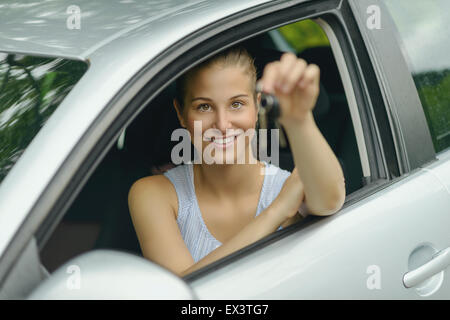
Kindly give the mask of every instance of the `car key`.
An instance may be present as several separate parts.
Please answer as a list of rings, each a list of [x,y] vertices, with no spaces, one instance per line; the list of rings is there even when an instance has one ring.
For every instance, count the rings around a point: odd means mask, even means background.
[[[262,91],[261,85],[262,84],[258,83],[256,88],[256,92],[261,94],[260,106],[264,108],[269,116],[270,117],[274,119],[278,118],[280,115],[280,108],[278,100],[276,96]]]

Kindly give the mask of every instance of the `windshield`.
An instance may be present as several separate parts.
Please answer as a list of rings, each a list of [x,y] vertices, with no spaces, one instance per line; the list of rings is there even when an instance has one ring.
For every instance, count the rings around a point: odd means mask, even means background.
[[[86,71],[88,66],[85,62],[57,58],[41,57],[13,54],[0,53],[0,185],[14,165],[19,159],[26,148],[66,96]]]

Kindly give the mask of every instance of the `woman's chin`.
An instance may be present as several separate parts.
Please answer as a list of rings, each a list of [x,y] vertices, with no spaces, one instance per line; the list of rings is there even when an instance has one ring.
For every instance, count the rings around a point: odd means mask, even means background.
[[[246,157],[246,152],[238,153],[235,151],[233,154],[232,149],[230,152],[214,154],[210,155],[204,155],[204,159],[205,163],[214,164],[232,165],[233,164],[243,164],[256,163],[256,158],[252,163],[250,159],[253,159],[253,157]]]

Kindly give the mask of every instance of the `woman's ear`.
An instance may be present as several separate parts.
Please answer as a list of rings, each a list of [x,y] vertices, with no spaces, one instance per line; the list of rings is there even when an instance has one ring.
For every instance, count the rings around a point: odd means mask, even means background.
[[[182,127],[186,128],[186,126],[184,122],[184,120],[182,116],[181,107],[178,102],[176,98],[174,98],[173,101],[173,105],[176,111],[178,119]]]

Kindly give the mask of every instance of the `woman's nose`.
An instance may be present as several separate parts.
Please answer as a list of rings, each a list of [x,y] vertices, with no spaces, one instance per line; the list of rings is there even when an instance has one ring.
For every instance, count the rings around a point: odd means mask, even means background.
[[[214,128],[218,129],[224,134],[222,135],[226,135],[226,129],[232,128],[231,127],[231,123],[228,115],[226,111],[227,110],[223,110],[219,109],[216,113],[216,115],[214,123]]]

